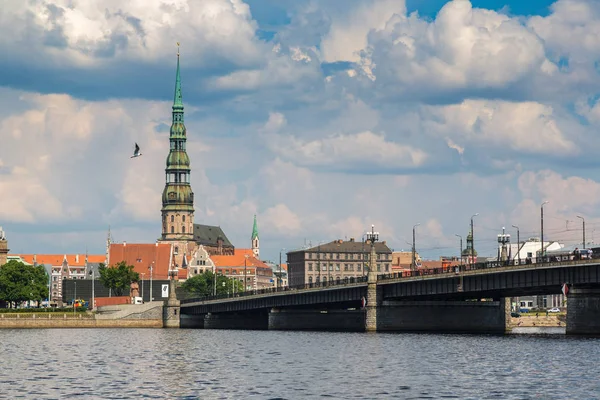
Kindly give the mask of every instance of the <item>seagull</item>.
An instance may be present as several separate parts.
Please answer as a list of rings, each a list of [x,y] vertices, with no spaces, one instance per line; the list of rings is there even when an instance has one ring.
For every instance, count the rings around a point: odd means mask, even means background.
[[[140,151],[140,149],[137,143],[135,143],[135,147],[134,154],[129,158],[133,158],[141,156],[143,154]]]

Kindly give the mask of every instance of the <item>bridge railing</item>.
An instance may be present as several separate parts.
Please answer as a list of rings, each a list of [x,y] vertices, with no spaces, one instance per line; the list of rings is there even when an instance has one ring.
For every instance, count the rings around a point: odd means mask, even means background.
[[[320,288],[324,289],[332,287],[338,287],[362,283],[367,281],[367,276],[363,277],[350,277],[346,279],[338,281],[321,282],[299,285],[280,287],[273,287],[261,289],[243,291],[234,294],[228,293],[200,297],[189,294],[189,298],[179,300],[181,304],[223,299],[240,298],[251,296],[269,294],[302,290]]]
[[[532,263],[522,259],[520,263],[516,260],[502,261],[491,261],[469,264],[457,265],[439,268],[422,269],[379,275],[377,281],[424,276],[445,274],[450,275],[454,275],[470,271],[483,270],[495,268],[511,267],[515,266],[526,265],[536,268],[545,266],[560,265],[578,264],[595,263],[600,261],[595,259],[573,260],[557,260],[552,257],[547,256],[542,262]]]

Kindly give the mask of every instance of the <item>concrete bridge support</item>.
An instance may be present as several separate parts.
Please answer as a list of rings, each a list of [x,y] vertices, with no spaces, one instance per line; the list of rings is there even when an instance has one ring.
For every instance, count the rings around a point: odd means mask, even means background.
[[[566,335],[600,335],[600,288],[572,287],[568,293],[566,323]]]
[[[360,332],[365,331],[365,312],[362,310],[326,310],[312,309],[308,310],[304,309],[272,309],[269,315],[269,330],[296,330],[329,331]]]
[[[210,313],[205,316],[204,321],[204,329],[235,329],[258,330],[267,330],[269,326],[269,317],[267,312],[263,311],[264,312],[242,313],[222,313],[214,314]]]
[[[510,315],[510,299],[502,299],[498,301],[384,301],[378,311],[377,318],[377,331],[420,332],[476,333],[497,333],[502,334],[506,332]]]

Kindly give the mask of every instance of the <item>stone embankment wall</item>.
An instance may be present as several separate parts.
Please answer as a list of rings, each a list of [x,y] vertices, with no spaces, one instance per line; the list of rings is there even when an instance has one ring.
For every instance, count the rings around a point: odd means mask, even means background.
[[[12,313],[0,314],[0,328],[111,328],[163,328],[163,323],[162,314],[163,306],[163,302],[153,302],[140,305],[131,305],[111,306],[101,307],[106,310],[97,314],[84,314],[62,313],[53,312],[51,313]]]

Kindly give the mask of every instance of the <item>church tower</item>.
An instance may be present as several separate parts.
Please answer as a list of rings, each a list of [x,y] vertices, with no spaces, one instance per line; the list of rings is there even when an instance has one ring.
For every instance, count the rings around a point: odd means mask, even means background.
[[[251,245],[252,251],[254,255],[258,260],[259,258],[259,239],[258,232],[256,215],[254,215],[254,221],[251,239]]]
[[[170,130],[170,150],[166,162],[166,181],[162,196],[162,241],[193,241],[194,205],[193,192],[190,183],[190,161],[186,149],[186,129],[184,123],[184,109],[182,97],[179,53],[178,49],[174,102],[172,108],[172,124]]]
[[[0,226],[0,267],[2,267],[7,261],[7,255],[9,250],[8,247],[8,243],[4,232]]]

